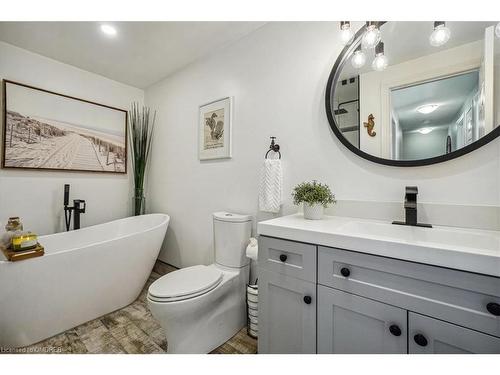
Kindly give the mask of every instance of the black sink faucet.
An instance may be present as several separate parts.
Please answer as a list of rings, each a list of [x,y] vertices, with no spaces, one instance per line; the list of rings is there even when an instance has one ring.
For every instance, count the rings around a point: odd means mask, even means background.
[[[69,231],[70,229],[71,220],[72,212],[74,212],[74,216],[73,229],[75,230],[80,229],[80,214],[85,213],[86,204],[85,200],[78,199],[73,201],[73,207],[68,206],[69,202],[69,197],[70,185],[65,183],[64,190],[64,206],[65,218],[66,230]]]
[[[405,222],[398,221],[394,221],[393,224],[399,225],[403,225],[425,227],[432,228],[432,225],[426,224],[418,223],[417,218],[417,204],[418,186],[407,186],[405,189],[405,200],[404,204],[405,214]]]
[[[407,186],[405,190],[405,200],[404,204],[405,212],[405,221],[406,225],[410,225],[414,226],[417,225],[417,201],[418,187],[414,186]]]

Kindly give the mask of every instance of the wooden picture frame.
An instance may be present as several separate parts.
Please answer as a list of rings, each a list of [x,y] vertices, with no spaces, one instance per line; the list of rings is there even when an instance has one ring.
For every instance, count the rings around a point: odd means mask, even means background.
[[[128,138],[127,132],[128,112],[125,110],[21,83],[3,79],[2,169],[17,169],[127,174]]]
[[[199,106],[199,140],[198,144],[199,150],[199,160],[223,159],[232,157],[232,146],[231,142],[232,132],[232,106],[233,102],[232,97],[227,97]]]

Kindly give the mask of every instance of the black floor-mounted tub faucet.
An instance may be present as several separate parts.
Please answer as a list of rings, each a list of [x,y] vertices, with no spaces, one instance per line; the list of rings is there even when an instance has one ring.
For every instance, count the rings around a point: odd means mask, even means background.
[[[79,199],[73,200],[73,206],[69,207],[69,199],[70,185],[65,183],[64,188],[64,207],[65,217],[66,231],[70,231],[71,217],[74,211],[73,229],[75,230],[80,229],[80,215],[85,212],[86,208],[86,204],[85,200],[81,200]]]

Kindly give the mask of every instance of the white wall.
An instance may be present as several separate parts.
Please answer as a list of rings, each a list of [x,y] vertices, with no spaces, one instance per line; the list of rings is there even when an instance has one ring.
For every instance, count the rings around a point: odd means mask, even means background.
[[[500,38],[495,38],[494,53],[495,53],[494,60],[494,75],[495,79],[494,86],[494,103],[500,103]],[[494,126],[498,126],[500,123],[500,105],[496,105],[496,110]]]
[[[159,110],[151,170],[148,200],[151,211],[161,211],[172,215],[161,259],[178,266],[212,262],[212,228],[211,213],[219,209],[252,214],[261,219],[270,215],[257,214],[257,190],[262,159],[269,145],[269,136],[275,136],[282,149],[284,168],[284,213],[296,212],[290,198],[291,187],[302,181],[316,179],[329,184],[340,200],[385,201],[402,202],[405,185],[419,185],[419,202],[451,204],[500,206],[500,140],[496,140],[478,151],[454,160],[433,166],[408,168],[387,167],[369,162],[353,154],[340,143],[330,129],[326,116],[324,100],[327,78],[341,48],[337,35],[338,25],[334,22],[317,23],[302,22],[298,23],[271,23],[224,49],[188,67],[146,90],[145,103]],[[233,139],[233,159],[200,163],[197,156],[198,105],[229,95],[234,96]]]
[[[440,127],[433,130],[433,131],[427,134],[422,134],[417,131],[403,132],[403,153],[402,160],[416,160],[439,156],[446,153],[446,141],[448,133],[448,127]]]
[[[71,199],[85,199],[87,203],[87,212],[82,217],[82,227],[131,215],[132,202],[131,173],[124,175],[69,172],[57,172],[2,169],[0,173],[0,222],[2,227],[9,216],[19,216],[23,219],[25,228],[40,234],[54,233],[63,230],[63,185],[67,183],[71,184]],[[143,91],[41,56],[2,42],[0,42],[0,79],[8,79],[65,94],[125,109],[134,101],[143,102],[144,95]]]

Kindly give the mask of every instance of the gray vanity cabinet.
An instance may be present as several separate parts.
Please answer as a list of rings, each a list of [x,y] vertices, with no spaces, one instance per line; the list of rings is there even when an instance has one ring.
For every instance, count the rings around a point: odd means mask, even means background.
[[[258,261],[259,265],[259,332],[258,349],[259,353],[316,353],[316,306],[317,302],[316,293],[316,271],[317,247],[314,245],[260,236]]]
[[[346,250],[326,247],[275,238],[259,236],[259,353],[500,353],[500,278]]]
[[[469,353],[494,354],[500,352],[500,338],[485,334],[456,325],[411,312],[409,312],[409,337],[408,342],[410,354],[464,354]]]
[[[282,274],[259,269],[259,334],[258,347],[259,353],[281,353],[285,354],[304,353],[316,353],[316,284]]]
[[[337,290],[319,285],[318,290],[318,325],[317,329],[318,353],[349,354],[407,354],[407,314],[406,310]]]

